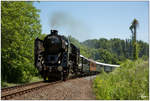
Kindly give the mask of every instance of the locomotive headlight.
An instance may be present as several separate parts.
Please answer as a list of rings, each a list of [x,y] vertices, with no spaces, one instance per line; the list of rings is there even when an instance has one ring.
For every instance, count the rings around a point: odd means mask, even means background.
[[[65,45],[68,45],[67,41],[66,43],[65,41]]]
[[[78,69],[81,69],[82,67],[81,63],[80,65],[79,63]]]
[[[58,62],[60,65],[60,60]]]
[[[62,66],[58,66],[57,69],[57,70],[61,72],[63,69],[63,67]]]
[[[44,61],[42,61],[42,64],[44,64]]]

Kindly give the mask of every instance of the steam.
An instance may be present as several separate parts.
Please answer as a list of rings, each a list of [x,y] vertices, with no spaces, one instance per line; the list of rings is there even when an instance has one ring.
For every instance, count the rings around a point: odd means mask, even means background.
[[[53,29],[59,30],[61,29],[65,31],[66,34],[67,32],[67,34],[72,36],[79,40],[79,41],[83,41],[89,38],[90,36],[90,30],[89,30],[90,28],[88,26],[78,19],[76,19],[72,16],[67,13],[63,12],[57,12],[53,13],[50,19],[50,27]]]

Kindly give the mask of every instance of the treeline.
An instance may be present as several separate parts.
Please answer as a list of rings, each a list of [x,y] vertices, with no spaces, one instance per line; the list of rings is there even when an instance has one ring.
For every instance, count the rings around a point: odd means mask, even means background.
[[[115,38],[113,39],[108,40],[104,38],[97,39],[87,40],[81,43],[77,40],[71,37],[70,36],[70,40],[76,45],[80,48],[81,54],[87,57],[95,60],[101,62],[115,64],[119,64],[120,62],[125,60],[128,59],[132,60],[133,59],[132,50],[132,40],[130,39],[123,40]],[[137,41],[138,56],[139,58],[148,59],[149,53],[149,44],[145,42],[141,41]]]
[[[30,79],[38,73],[34,66],[34,41],[37,36],[40,36],[41,32],[41,27],[40,23],[39,14],[38,15],[39,10],[38,10],[33,6],[32,2],[25,2],[21,1],[21,2],[6,1],[2,1],[1,4],[1,49],[1,63],[2,61],[1,68],[1,78],[3,83],[3,81],[10,82],[26,82],[30,81]]]

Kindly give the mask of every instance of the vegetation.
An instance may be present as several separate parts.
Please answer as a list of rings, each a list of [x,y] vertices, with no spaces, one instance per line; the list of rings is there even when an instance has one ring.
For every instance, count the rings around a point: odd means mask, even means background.
[[[1,4],[1,15],[2,13],[1,20],[1,25],[2,31],[1,29],[2,39],[1,43],[2,45],[2,58],[1,56],[2,63],[1,67],[2,73],[2,82],[4,81],[17,83],[20,82],[29,82],[33,76],[37,75],[37,70],[35,69],[33,63],[34,65],[34,39],[41,34],[41,27],[39,17],[39,13],[38,15],[39,10],[36,9],[32,4],[32,2],[20,2],[6,1],[2,1]]]
[[[5,81],[2,81],[1,84],[2,89],[3,87],[7,87],[20,85],[23,84],[19,82],[17,83],[9,83]],[[32,77],[29,82],[32,83],[33,82],[42,81],[43,79],[39,76],[34,76],[36,77]],[[24,81],[24,83],[25,83],[25,82]],[[28,83],[28,82],[27,81],[27,83]]]
[[[130,29],[132,33],[132,40],[133,52],[132,50],[133,55],[133,59],[136,60],[138,57],[137,45],[136,40],[136,31],[138,24],[139,26],[138,20],[134,19],[130,27]]]
[[[96,94],[96,98],[100,100],[120,100],[142,100],[149,99],[149,72],[148,61],[144,61],[140,59],[139,59],[135,62],[130,61],[132,60],[128,60],[121,64],[121,67],[114,70],[115,71],[108,74],[107,74],[104,72],[97,76],[94,82],[94,90]]]
[[[74,43],[79,49],[80,47],[80,53],[86,57],[93,59],[97,61],[106,63],[115,64],[120,64],[121,61],[125,61],[127,59],[132,59],[132,40],[130,39],[123,40],[115,38],[113,39],[108,40],[104,38],[97,39],[87,40],[81,43],[77,40],[73,38],[70,35],[70,38],[69,38],[73,44]],[[149,49],[149,44],[142,41],[137,41],[138,49],[139,49],[138,53],[138,57],[142,58],[143,56],[146,59],[148,59],[149,53],[148,55]]]

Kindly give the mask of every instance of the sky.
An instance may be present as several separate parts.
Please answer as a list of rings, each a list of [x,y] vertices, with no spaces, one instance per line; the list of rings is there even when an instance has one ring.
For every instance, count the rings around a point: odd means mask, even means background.
[[[86,40],[89,39],[94,39],[105,38],[109,39],[114,38],[127,39],[131,39],[132,34],[129,28],[134,18],[136,18],[139,22],[139,26],[137,30],[137,40],[141,40],[145,42],[149,42],[148,23],[148,6],[149,6],[147,1],[131,2],[132,1],[121,2],[117,1],[113,2],[104,2],[100,1],[94,2],[76,2],[58,2],[42,1],[40,2],[34,2],[34,6],[38,9],[40,9],[40,22],[42,26],[42,33],[49,34],[51,29],[57,29],[59,32],[59,34],[67,36],[70,35],[74,37],[81,42]]]

